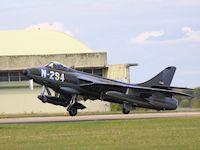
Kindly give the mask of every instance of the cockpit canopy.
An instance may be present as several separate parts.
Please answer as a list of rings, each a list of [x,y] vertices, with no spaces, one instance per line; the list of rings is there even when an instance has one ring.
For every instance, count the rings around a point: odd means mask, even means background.
[[[44,66],[46,67],[58,70],[68,71],[72,71],[74,69],[71,69],[71,68],[64,65],[58,62],[52,61],[54,62],[51,62]]]

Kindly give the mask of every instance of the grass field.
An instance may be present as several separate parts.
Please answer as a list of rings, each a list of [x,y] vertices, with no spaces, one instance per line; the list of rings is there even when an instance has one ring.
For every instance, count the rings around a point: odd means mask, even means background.
[[[129,120],[107,121],[74,122],[62,123],[35,124],[5,125],[0,125],[0,150],[62,150],[64,149],[69,150],[73,149],[78,150],[78,149],[83,150],[131,150],[137,149],[136,150],[144,149],[153,150],[180,150],[196,150],[200,150],[200,117],[193,117],[191,118],[179,118],[157,119],[147,119]]]

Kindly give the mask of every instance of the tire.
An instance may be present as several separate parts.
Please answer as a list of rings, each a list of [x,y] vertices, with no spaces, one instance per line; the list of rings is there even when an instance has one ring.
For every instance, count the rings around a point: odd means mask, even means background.
[[[72,116],[76,116],[78,111],[77,112],[77,108],[72,106],[69,110],[69,115]]]
[[[46,103],[46,101],[42,100],[43,103]]]
[[[131,111],[124,108],[122,110],[123,114],[129,114],[130,112]]]

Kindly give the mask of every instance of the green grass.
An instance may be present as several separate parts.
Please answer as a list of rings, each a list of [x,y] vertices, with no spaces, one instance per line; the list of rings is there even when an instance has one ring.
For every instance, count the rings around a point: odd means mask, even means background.
[[[194,150],[200,148],[200,117],[194,117],[190,118],[179,118],[157,119],[147,119],[129,120],[107,121],[74,122],[62,123],[34,124],[3,125],[0,125],[0,150],[61,150],[65,149],[68,150],[74,149],[77,150],[79,149],[84,150],[130,150],[138,149],[159,150],[185,150]]]

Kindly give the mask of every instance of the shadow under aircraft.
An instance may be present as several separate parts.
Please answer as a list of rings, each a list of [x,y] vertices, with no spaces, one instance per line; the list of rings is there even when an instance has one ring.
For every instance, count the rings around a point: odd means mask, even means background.
[[[153,109],[158,110],[173,110],[177,108],[178,104],[178,100],[173,96],[185,96],[191,98],[193,97],[188,94],[179,91],[178,89],[185,89],[187,88],[175,87],[170,86],[172,80],[175,72],[176,68],[172,66],[165,69],[157,75],[148,81],[140,84],[130,84],[118,81],[105,78],[87,73],[76,70],[57,62],[51,62],[46,65],[41,67],[37,67],[23,70],[23,74],[36,83],[42,85],[42,92],[38,97],[42,102],[46,103],[50,103],[56,105],[64,106],[71,116],[75,116],[79,109],[83,109],[87,108],[79,101],[83,100],[85,101],[89,99],[94,100],[98,99],[104,101],[110,102],[117,103],[122,105],[122,113],[127,114],[132,110],[133,110],[137,107]],[[54,95],[50,90],[51,88],[55,93]],[[33,82],[32,81],[30,85],[33,86]]]

